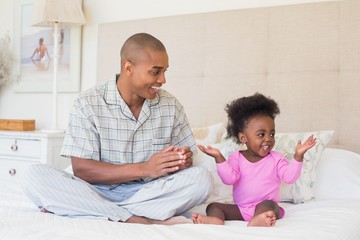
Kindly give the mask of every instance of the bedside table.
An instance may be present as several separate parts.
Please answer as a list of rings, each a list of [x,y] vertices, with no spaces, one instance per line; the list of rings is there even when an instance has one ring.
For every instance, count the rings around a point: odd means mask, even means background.
[[[60,155],[64,134],[60,133],[53,134],[49,133],[45,133],[38,131],[0,131],[0,179],[2,182],[17,183],[20,181],[22,175],[29,165],[40,163],[48,164],[60,169],[65,169],[70,163],[70,159],[62,157]]]

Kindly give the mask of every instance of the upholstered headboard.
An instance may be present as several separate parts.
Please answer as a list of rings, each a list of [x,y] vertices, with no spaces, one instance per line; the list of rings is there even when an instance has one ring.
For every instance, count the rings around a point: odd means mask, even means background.
[[[259,92],[272,97],[279,103],[281,112],[276,121],[278,132],[288,132],[322,130],[335,130],[335,135],[330,145],[335,145],[360,153],[360,143],[357,139],[360,132],[358,121],[360,117],[360,30],[360,16],[358,12],[360,1],[354,0],[348,0],[340,2],[329,2],[215,12],[100,24],[99,28],[98,51],[98,82],[104,81],[114,76],[120,70],[119,53],[122,43],[131,35],[138,32],[148,32],[161,40],[167,48],[170,59],[170,67],[167,73],[167,82],[164,87],[178,97],[184,106],[192,127],[206,126],[221,121],[227,121],[224,110],[225,104],[235,98]]]

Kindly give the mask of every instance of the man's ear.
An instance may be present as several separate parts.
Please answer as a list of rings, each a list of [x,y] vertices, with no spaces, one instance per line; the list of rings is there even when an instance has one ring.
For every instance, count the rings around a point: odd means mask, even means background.
[[[238,138],[240,142],[240,143],[245,144],[246,144],[247,140],[246,135],[244,133],[240,132],[238,134]]]
[[[129,61],[124,61],[123,64],[123,66],[122,66],[125,71],[125,74],[131,76],[133,71],[133,66],[131,62]]]

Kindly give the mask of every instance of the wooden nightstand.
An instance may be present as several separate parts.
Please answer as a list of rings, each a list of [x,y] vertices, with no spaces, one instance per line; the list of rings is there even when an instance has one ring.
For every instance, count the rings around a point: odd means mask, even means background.
[[[51,134],[38,131],[0,131],[0,179],[2,182],[17,183],[20,181],[22,175],[28,166],[38,163],[48,164],[60,169],[65,169],[70,163],[70,159],[62,157],[60,155],[64,134],[62,133]]]

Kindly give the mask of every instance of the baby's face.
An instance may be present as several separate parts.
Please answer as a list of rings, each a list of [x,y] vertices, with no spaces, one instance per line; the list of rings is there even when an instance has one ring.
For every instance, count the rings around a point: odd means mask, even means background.
[[[249,153],[255,157],[262,158],[266,156],[272,149],[275,143],[275,124],[274,119],[269,116],[258,116],[250,120],[245,129],[244,134],[246,138],[246,143]]]

